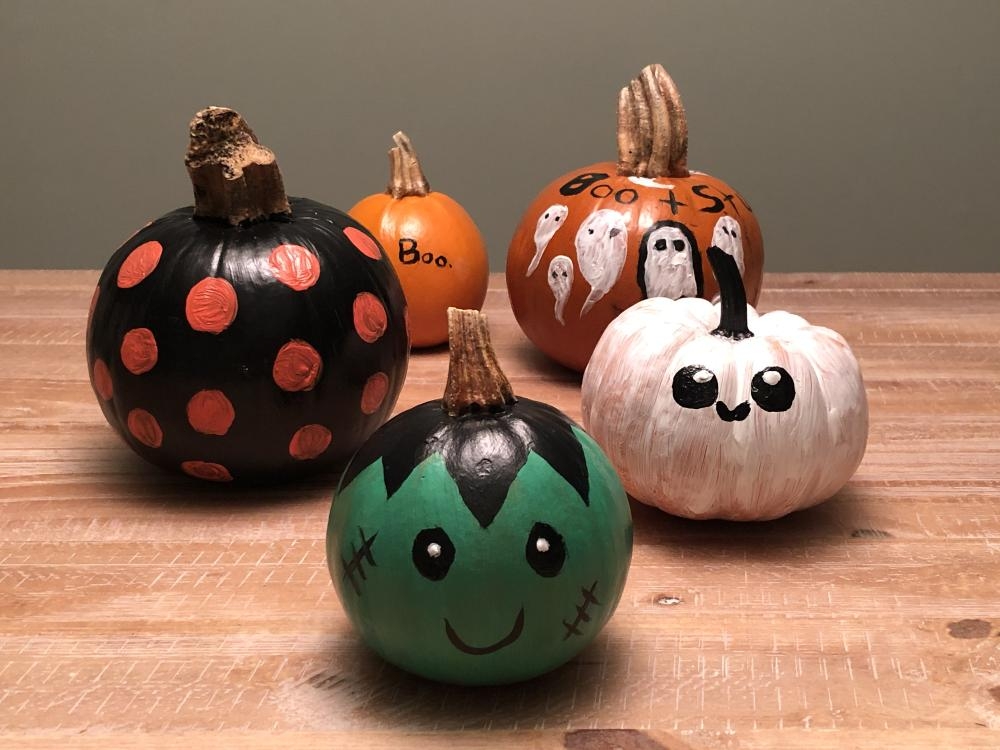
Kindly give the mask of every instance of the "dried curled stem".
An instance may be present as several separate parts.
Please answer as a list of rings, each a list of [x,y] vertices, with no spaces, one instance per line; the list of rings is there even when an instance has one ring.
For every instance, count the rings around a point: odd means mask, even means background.
[[[444,410],[452,417],[478,411],[498,411],[516,402],[510,383],[499,367],[490,340],[486,316],[478,310],[466,310],[450,307],[448,311],[449,339],[449,368],[446,388],[442,403]]]
[[[291,212],[280,171],[273,152],[261,145],[241,115],[231,109],[222,107],[209,107],[196,114],[189,127],[190,139],[185,161],[194,191],[196,216],[217,219],[233,225]]]
[[[620,91],[618,102],[618,174],[651,178],[662,177],[685,177],[690,174],[687,167],[688,133],[685,111],[676,85],[660,64],[654,64],[643,69],[638,77]]]
[[[390,166],[390,179],[388,190],[394,198],[400,198],[408,196],[425,196],[431,191],[409,137],[401,131],[392,136],[395,146],[389,150]]]

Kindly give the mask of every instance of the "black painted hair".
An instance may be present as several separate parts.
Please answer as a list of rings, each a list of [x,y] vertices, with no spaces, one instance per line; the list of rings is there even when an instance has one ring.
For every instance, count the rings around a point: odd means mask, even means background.
[[[702,296],[704,291],[701,257],[696,238],[690,229],[684,224],[678,221],[669,219],[659,221],[650,226],[643,236],[639,246],[639,252],[637,272],[637,282],[642,294],[643,299],[648,299],[648,294],[645,282],[645,264],[650,251],[648,247],[648,242],[651,234],[658,229],[665,227],[673,227],[679,229],[689,243],[692,253],[691,259],[696,286],[697,296]]]
[[[384,425],[356,454],[344,473],[340,486],[342,491],[366,468],[381,458],[387,496],[390,500],[415,468],[433,453],[440,454],[466,505],[483,528],[488,527],[504,504],[511,485],[532,452],[540,456],[577,491],[584,504],[589,506],[589,477],[582,445],[572,431],[573,423],[559,411],[549,405],[527,399],[521,399],[500,413],[473,413],[451,418],[444,412],[439,401],[428,402],[402,413]]]

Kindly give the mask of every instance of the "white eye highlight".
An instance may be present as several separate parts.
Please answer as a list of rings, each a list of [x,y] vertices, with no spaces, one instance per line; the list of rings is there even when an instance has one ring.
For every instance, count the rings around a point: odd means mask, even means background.
[[[437,558],[441,555],[442,551],[440,544],[436,543],[432,543],[427,546],[426,552],[428,556],[432,558]]]
[[[765,372],[761,375],[762,380],[767,384],[773,386],[777,384],[781,379],[781,374],[777,371],[772,370]]]
[[[701,384],[706,383],[712,380],[713,374],[707,370],[703,369],[697,371],[691,376],[693,381]]]
[[[550,544],[547,539],[540,537],[536,540],[535,548],[538,552],[543,553],[548,552],[550,548]]]

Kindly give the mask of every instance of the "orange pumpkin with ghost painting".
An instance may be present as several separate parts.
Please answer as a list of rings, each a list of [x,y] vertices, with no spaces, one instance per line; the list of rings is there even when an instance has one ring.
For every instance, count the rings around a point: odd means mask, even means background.
[[[544,188],[528,208],[509,246],[506,272],[509,295],[515,317],[528,338],[553,359],[580,372],[584,369],[603,331],[620,312],[647,297],[714,297],[719,290],[707,262],[707,248],[715,244],[736,258],[750,303],[755,304],[760,292],[763,267],[763,247],[760,228],[749,204],[724,181],[687,168],[687,127],[684,109],[675,85],[661,66],[652,64],[620,92],[618,110],[618,163],[600,162],[567,173]]]
[[[390,182],[386,192],[369,196],[357,203],[348,214],[370,230],[381,242],[397,272],[407,301],[411,345],[415,347],[433,346],[448,341],[447,309],[451,307],[480,310],[485,299],[489,270],[485,243],[476,225],[462,206],[445,194],[431,191],[409,138],[400,131],[394,137],[395,146],[389,151],[391,170]]]

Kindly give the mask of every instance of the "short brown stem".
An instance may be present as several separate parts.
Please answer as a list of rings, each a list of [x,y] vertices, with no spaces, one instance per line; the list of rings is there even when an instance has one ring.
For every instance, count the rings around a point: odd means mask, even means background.
[[[388,190],[395,199],[410,196],[425,196],[431,191],[410,139],[401,130],[393,136],[395,146],[389,150],[390,166],[390,179]]]
[[[686,116],[679,93],[673,81],[661,65],[656,64],[645,67],[638,77],[620,92],[618,106],[618,174],[651,178],[664,177],[685,177],[689,175],[687,164],[688,136]]]
[[[210,107],[197,113],[189,127],[190,141],[185,161],[194,191],[195,201],[195,216],[220,220],[234,225],[291,212],[280,172],[273,152],[261,145],[243,118],[233,110],[221,107]]]
[[[499,367],[490,340],[486,315],[476,310],[463,310],[449,307],[448,314],[450,359],[447,383],[442,403],[444,410],[452,417],[479,411],[498,411],[516,402],[509,382]]]

